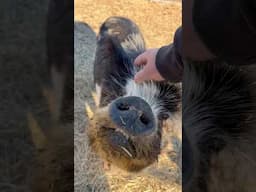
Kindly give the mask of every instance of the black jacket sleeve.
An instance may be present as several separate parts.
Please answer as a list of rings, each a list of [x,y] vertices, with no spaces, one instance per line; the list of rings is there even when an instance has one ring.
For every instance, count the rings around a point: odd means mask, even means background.
[[[182,81],[183,65],[181,56],[182,52],[182,29],[180,28],[176,31],[174,39],[174,43],[160,48],[156,56],[156,65],[157,69],[161,75],[164,79],[176,82]]]
[[[252,0],[245,1],[241,0],[234,1],[230,0],[213,0],[209,1],[199,0],[188,0],[183,1],[182,28],[180,28],[176,31],[173,44],[159,48],[156,58],[156,66],[161,75],[167,80],[176,81],[182,81],[183,64],[182,60],[196,61],[202,62],[218,58],[231,64],[238,65],[252,64],[256,62],[256,1]]]

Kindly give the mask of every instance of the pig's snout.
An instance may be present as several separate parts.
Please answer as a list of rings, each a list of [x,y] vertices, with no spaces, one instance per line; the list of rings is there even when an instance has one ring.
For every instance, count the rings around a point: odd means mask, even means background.
[[[129,97],[125,97],[119,98],[112,102],[109,108],[109,113],[112,120],[118,127],[122,129],[128,134],[133,136],[148,135],[155,131],[156,129],[156,120],[154,116],[153,112],[151,108],[147,102],[141,98],[134,96],[127,96]]]

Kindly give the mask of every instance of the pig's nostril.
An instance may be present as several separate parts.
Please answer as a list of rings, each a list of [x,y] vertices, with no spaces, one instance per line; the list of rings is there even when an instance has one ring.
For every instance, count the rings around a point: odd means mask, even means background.
[[[109,114],[112,121],[117,126],[121,129],[125,131],[128,135],[134,136],[138,136],[142,134],[143,134],[147,135],[152,133],[157,128],[156,123],[153,112],[150,105],[143,99],[135,96],[129,96],[127,97],[122,97],[117,99],[113,101],[109,107]]]
[[[149,119],[144,115],[146,114],[142,114],[140,117],[140,121],[144,124],[147,125],[149,123]]]
[[[121,111],[126,111],[130,109],[129,105],[126,103],[119,103],[117,106],[117,108]]]

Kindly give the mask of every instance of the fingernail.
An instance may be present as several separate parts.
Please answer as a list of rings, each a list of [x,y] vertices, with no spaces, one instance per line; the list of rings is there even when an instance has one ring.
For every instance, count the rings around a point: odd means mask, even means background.
[[[140,83],[140,80],[136,79],[134,79],[135,83]]]
[[[135,82],[136,84],[137,82],[137,80],[136,75],[133,79]]]

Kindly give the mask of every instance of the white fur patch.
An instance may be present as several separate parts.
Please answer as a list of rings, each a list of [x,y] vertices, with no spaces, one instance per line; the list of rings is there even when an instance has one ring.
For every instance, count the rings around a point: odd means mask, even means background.
[[[131,33],[131,35],[130,33],[122,43],[121,41],[121,45],[124,50],[128,55],[133,53],[136,52],[143,52],[145,49],[144,40],[143,40],[141,35],[138,33]]]
[[[101,98],[101,95],[102,89],[100,85],[97,84],[95,85],[96,89],[96,95],[95,102],[96,106],[99,106]]]
[[[157,119],[158,114],[163,110],[161,103],[157,98],[157,97],[160,93],[159,89],[156,84],[155,84],[152,82],[143,83],[139,84],[135,83],[135,81],[131,79],[127,82],[125,89],[126,91],[126,95],[124,95],[124,97],[129,96],[136,96],[141,98],[145,100],[150,106],[156,119]]]

